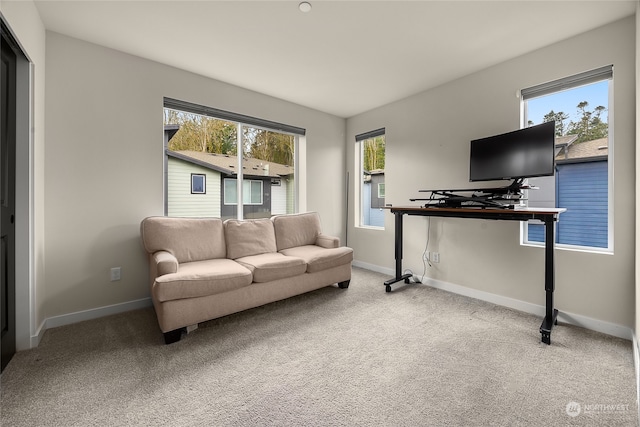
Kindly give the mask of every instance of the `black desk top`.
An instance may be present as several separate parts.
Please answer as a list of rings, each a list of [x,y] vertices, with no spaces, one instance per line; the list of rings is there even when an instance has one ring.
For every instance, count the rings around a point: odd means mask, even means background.
[[[553,217],[554,218],[567,210],[564,208],[530,208],[532,207],[510,209],[471,207],[445,207],[403,206],[386,206],[385,209],[389,209],[392,213],[398,213],[410,215],[435,216],[468,218],[503,219],[518,220],[525,221],[529,219],[533,219]]]

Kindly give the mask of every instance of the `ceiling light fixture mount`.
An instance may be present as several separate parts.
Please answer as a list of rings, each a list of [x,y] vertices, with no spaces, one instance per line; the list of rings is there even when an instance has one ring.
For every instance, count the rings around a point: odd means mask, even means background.
[[[310,11],[311,11],[312,7],[311,3],[304,1],[298,4],[300,5],[298,6],[300,11],[306,13]]]

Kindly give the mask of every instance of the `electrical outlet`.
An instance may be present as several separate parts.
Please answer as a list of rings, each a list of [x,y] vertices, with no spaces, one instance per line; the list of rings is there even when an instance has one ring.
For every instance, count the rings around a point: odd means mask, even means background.
[[[432,255],[432,261],[435,263],[439,263],[440,261],[440,256],[438,252],[433,252]]]
[[[112,267],[110,271],[110,280],[113,281],[117,281],[121,279],[121,267]]]

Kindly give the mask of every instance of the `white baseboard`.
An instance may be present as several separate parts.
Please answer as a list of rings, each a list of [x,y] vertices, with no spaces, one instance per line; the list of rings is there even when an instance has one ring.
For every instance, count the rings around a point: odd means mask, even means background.
[[[543,306],[519,300],[450,283],[429,278],[425,278],[424,284],[435,288],[500,305],[524,312],[544,317],[545,311],[545,307]],[[559,310],[558,321],[629,340],[633,339],[633,330],[629,327]],[[374,265],[359,261],[354,261],[351,265],[395,277],[395,270]]]
[[[395,270],[388,268],[382,267],[372,264],[367,263],[360,261],[355,260],[352,262],[352,266],[357,267],[376,272],[383,274],[386,274],[390,276],[395,276]]]
[[[151,297],[142,299],[86,310],[52,317],[45,319],[37,330],[35,335],[31,337],[32,348],[37,347],[41,340],[46,330],[48,329],[103,317],[111,315],[148,307],[152,305]]]
[[[46,318],[40,325],[36,331],[35,335],[31,336],[30,339],[30,343],[31,347],[29,348],[35,348],[39,345],[42,338],[46,329],[45,326],[46,322]]]

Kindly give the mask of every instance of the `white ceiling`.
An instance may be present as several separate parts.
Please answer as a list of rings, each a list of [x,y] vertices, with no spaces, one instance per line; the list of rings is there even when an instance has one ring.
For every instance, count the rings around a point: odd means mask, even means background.
[[[120,1],[69,1],[43,0],[34,2],[47,29],[196,73],[342,117],[349,117],[447,82],[558,41],[634,14],[638,0],[498,1],[349,1],[309,0],[314,8],[306,14],[298,9],[299,0],[263,1],[194,1],[172,0]],[[567,52],[568,56],[587,52]]]

